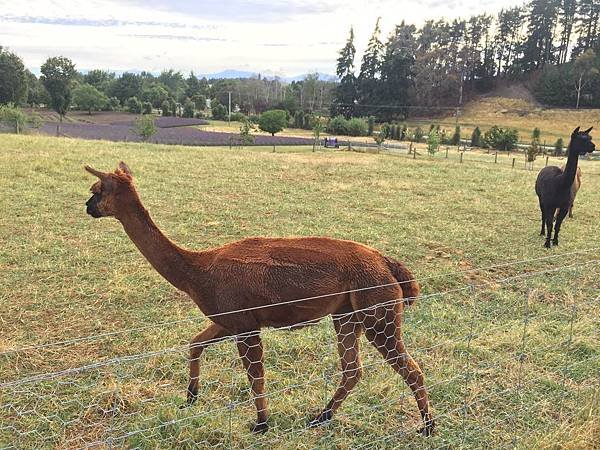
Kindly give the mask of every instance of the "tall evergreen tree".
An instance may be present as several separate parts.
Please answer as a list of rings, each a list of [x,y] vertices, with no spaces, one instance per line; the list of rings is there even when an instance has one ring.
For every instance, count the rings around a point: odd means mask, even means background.
[[[579,0],[579,5],[576,20],[575,29],[579,36],[575,47],[572,53],[572,59],[576,58],[588,49],[592,49],[598,54],[600,54],[600,2],[597,0]]]
[[[354,44],[354,32],[351,26],[348,39],[345,45],[340,51],[337,61],[336,73],[339,79],[339,85],[335,88],[334,97],[332,108],[332,116],[343,115],[348,119],[354,115],[354,105],[357,98],[356,78],[354,72],[354,62],[356,50]]]
[[[577,0],[560,0],[559,15],[559,23],[561,27],[560,42],[558,48],[558,52],[557,63],[561,64],[566,62],[571,41],[577,6]]]
[[[524,44],[522,63],[525,71],[541,68],[548,63],[552,63],[555,61],[554,40],[555,27],[556,25],[560,0],[531,0],[528,6],[528,37]]]
[[[385,108],[380,112],[383,119],[389,121],[395,119],[404,120],[408,114],[409,94],[412,87],[412,68],[414,63],[417,44],[416,39],[416,26],[403,23],[395,27],[386,44],[385,51],[381,66],[381,79],[378,97]]]
[[[373,105],[378,103],[378,90],[384,46],[380,39],[380,17],[376,22],[375,28],[368,42],[367,47],[363,56],[358,81],[358,95],[359,103],[363,105]],[[378,109],[371,107],[360,107],[360,114],[365,115],[376,114]]]
[[[515,7],[505,10],[501,10],[497,19],[498,24],[495,39],[497,76],[507,75],[510,69],[514,64],[519,55],[519,50],[521,38],[521,31],[523,27],[525,17],[523,8]]]

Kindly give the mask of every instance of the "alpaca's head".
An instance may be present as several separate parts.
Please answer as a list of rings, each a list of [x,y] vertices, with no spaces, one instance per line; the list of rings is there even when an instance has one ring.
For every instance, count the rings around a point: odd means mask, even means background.
[[[128,209],[137,198],[137,194],[133,185],[131,171],[124,162],[120,162],[117,168],[114,172],[100,172],[86,165],[85,170],[99,178],[99,180],[91,186],[92,197],[86,203],[86,212],[94,218],[107,217],[113,216],[118,218],[127,213]]]
[[[577,151],[581,155],[594,152],[595,150],[595,145],[592,141],[591,135],[589,134],[593,127],[591,127],[584,131],[580,131],[580,127],[577,127],[573,132],[571,138],[571,148]]]

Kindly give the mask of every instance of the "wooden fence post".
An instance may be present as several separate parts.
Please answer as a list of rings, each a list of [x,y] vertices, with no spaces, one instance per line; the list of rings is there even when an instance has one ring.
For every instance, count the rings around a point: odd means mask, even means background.
[[[446,151],[445,158],[448,159],[448,154],[449,148],[450,147],[446,146]]]
[[[512,167],[514,170],[516,160],[517,159],[513,157],[512,162]]]
[[[463,156],[464,152],[461,152],[460,155],[460,163],[463,163]]]
[[[497,163],[498,152],[496,150],[495,155],[495,163]]]
[[[549,161],[549,156],[546,156],[546,161],[545,165],[547,168]]]

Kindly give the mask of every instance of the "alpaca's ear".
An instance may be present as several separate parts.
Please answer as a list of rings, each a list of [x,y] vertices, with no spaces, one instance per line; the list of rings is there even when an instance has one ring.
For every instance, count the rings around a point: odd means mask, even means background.
[[[593,128],[593,126],[591,127],[583,132],[583,133],[588,134]]]
[[[86,165],[84,166],[85,170],[99,178],[101,180],[103,180],[107,178],[108,174],[97,170],[88,165]]]
[[[131,177],[133,176],[133,175],[130,169],[127,164],[122,161],[120,161],[118,165],[118,169],[125,174]]]
[[[579,133],[580,128],[579,126],[573,131],[572,135],[575,135]]]

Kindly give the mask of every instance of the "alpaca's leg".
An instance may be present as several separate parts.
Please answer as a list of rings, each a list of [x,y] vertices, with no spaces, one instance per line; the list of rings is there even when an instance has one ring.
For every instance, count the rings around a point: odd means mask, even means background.
[[[561,208],[561,209],[557,218],[554,234],[553,243],[554,245],[558,245],[559,243],[558,237],[562,223],[567,214],[568,210],[568,208]]]
[[[387,363],[389,363],[396,372],[401,375],[412,391],[417,403],[424,425],[418,432],[429,437],[433,432],[435,425],[430,410],[428,393],[424,384],[423,373],[418,365],[407,352],[403,343],[400,324],[400,317],[397,311],[388,308],[383,320],[366,315],[364,323],[366,336],[382,355]]]
[[[540,199],[539,206],[540,204],[541,216],[541,230],[540,235],[543,236],[545,235],[545,211],[542,203]]]
[[[574,202],[570,205],[569,212],[569,218],[573,218],[573,210]]]
[[[545,209],[544,216],[545,214],[545,221],[547,234],[544,246],[547,248],[551,248],[551,241],[553,226],[554,213],[554,209]]]
[[[334,319],[334,324],[336,332],[338,345],[338,351],[341,362],[342,378],[338,387],[332,398],[321,413],[314,419],[308,425],[312,427],[330,421],[334,413],[339,407],[360,379],[362,375],[362,371],[359,354],[359,339],[362,329],[362,325],[358,323],[354,314],[349,314],[340,318]]]
[[[196,401],[198,389],[199,365],[199,360],[203,351],[208,344],[212,343],[216,340],[229,336],[231,334],[219,325],[213,323],[210,326],[194,337],[190,344],[190,357],[189,361],[190,375],[190,379],[187,394],[187,404],[190,405]]]
[[[257,423],[253,426],[252,431],[256,433],[267,431],[268,427],[267,421],[268,417],[268,413],[267,400],[265,394],[264,366],[262,341],[258,332],[246,335],[238,336],[236,338],[239,355],[246,370],[249,381],[253,392],[255,405],[257,410]]]

